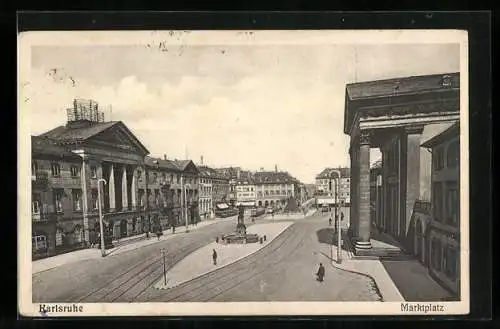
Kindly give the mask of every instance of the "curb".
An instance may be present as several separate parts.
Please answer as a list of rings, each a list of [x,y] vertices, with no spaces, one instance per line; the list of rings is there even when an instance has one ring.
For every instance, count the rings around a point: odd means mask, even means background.
[[[379,298],[378,302],[384,302],[383,294],[382,294],[378,285],[375,279],[370,275],[365,273],[359,272],[353,270],[349,270],[344,268],[342,268],[335,264],[335,260],[334,260],[324,253],[320,252],[323,256],[330,260],[330,264],[333,268],[346,272],[353,274],[360,275],[364,277],[369,279],[371,283],[373,289]]]

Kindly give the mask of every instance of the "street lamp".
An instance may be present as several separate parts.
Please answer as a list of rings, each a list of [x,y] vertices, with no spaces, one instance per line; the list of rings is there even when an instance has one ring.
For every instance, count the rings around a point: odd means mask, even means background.
[[[335,178],[334,176],[335,188],[334,194],[335,196],[335,218],[337,233],[338,234],[337,239],[337,262],[340,263],[342,262],[341,253],[341,225],[340,220],[338,217],[338,188],[340,177],[340,172],[338,171],[331,171],[329,176],[330,180],[330,186],[331,184],[332,174],[336,172]]]
[[[161,251],[163,258],[163,268],[164,280],[165,288],[167,284],[166,271],[166,256],[167,250],[163,248],[159,251]]]
[[[98,204],[99,212],[100,226],[101,246],[102,257],[106,257],[105,246],[104,234],[103,221],[102,211],[101,196],[101,181],[105,185],[107,184],[105,179],[100,178],[102,179],[98,179],[97,183],[98,185],[98,200],[99,198]]]

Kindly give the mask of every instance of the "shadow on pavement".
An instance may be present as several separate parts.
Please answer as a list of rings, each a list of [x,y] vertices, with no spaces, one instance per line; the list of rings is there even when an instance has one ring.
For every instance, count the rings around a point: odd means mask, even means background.
[[[325,244],[329,245],[336,246],[338,245],[337,232],[332,228],[322,228],[317,231],[316,234],[319,242]],[[344,242],[342,245],[342,250],[347,251],[346,245]]]

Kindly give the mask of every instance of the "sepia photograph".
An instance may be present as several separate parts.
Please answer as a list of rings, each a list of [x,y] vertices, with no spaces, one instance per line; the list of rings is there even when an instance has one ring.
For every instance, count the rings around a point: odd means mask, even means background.
[[[467,32],[448,30],[325,30],[187,31],[159,31],[25,32],[18,35],[18,160],[19,174],[18,209],[19,311],[31,317],[73,316],[190,315],[445,315],[469,313],[468,106]]]

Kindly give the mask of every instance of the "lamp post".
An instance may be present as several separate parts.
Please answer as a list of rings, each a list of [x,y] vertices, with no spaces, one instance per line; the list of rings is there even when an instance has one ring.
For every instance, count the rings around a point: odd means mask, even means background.
[[[97,182],[98,186],[98,200],[99,198],[98,204],[99,212],[100,226],[101,246],[102,257],[106,257],[105,246],[104,234],[103,221],[102,211],[101,196],[101,182],[105,184],[106,186],[106,180],[101,178],[100,180],[99,178]]]
[[[337,232],[337,262],[340,263],[342,262],[341,253],[341,223],[339,218],[338,217],[338,192],[340,176],[340,172],[338,171],[332,171],[329,176],[330,180],[331,181],[333,174],[336,173],[335,177],[334,178],[335,187],[334,193],[335,221]],[[330,185],[331,187],[331,183],[330,181]]]
[[[166,271],[166,256],[167,250],[163,248],[159,251],[161,251],[163,258],[163,268],[164,280],[165,288],[167,284]]]

